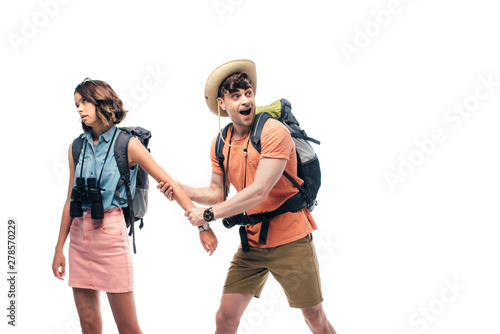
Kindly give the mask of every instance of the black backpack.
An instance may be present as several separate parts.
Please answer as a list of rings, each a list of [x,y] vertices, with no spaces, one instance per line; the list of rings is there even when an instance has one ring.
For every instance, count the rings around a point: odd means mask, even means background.
[[[299,191],[296,195],[287,200],[284,204],[272,212],[261,214],[245,216],[245,220],[248,224],[252,224],[262,222],[261,232],[259,238],[259,243],[266,244],[267,234],[269,227],[269,219],[280,214],[287,212],[295,212],[307,207],[311,212],[317,204],[317,196],[321,183],[321,171],[319,161],[317,155],[309,142],[312,142],[319,145],[319,141],[308,136],[304,130],[300,128],[300,124],[291,112],[291,105],[289,101],[283,98],[267,106],[257,107],[255,119],[250,135],[250,140],[255,149],[261,154],[261,143],[260,141],[263,128],[266,121],[271,118],[276,119],[285,125],[289,131],[296,147],[298,177],[305,181],[301,187],[285,170],[282,174],[289,179]],[[224,165],[225,158],[223,152],[224,141],[222,139],[226,137],[230,124],[228,124],[219,134],[215,146],[215,152],[219,165],[223,172],[223,184],[226,199],[229,187],[226,184],[226,173]],[[244,251],[248,251],[249,249],[244,226],[240,227],[240,234]],[[224,225],[228,227],[235,224],[227,223],[223,221]]]
[[[134,223],[139,220],[141,221],[139,226],[142,230],[144,224],[143,219],[147,211],[148,205],[148,199],[149,183],[148,174],[138,165],[138,171],[134,196],[132,196],[130,188],[130,172],[128,158],[128,146],[129,140],[133,137],[138,138],[145,148],[149,150],[148,146],[151,135],[150,131],[140,127],[120,127],[121,130],[116,139],[114,150],[114,155],[120,174],[120,179],[115,189],[115,195],[120,201],[129,203],[127,207],[123,208],[126,225],[129,230],[129,236],[133,236],[133,249],[136,254],[134,227]],[[78,163],[83,144],[83,135],[79,135],[73,142],[72,151],[75,167]],[[124,184],[126,188],[127,199],[119,198],[119,190]]]

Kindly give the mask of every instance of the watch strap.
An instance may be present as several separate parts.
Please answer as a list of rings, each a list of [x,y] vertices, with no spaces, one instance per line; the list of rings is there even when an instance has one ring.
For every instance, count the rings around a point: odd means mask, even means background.
[[[207,222],[207,224],[200,226],[198,226],[199,231],[201,232],[206,231],[210,229],[210,226]]]

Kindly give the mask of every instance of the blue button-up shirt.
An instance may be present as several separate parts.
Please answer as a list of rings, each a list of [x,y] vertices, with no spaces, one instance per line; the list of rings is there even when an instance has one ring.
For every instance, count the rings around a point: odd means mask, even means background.
[[[128,204],[119,200],[115,195],[115,190],[120,178],[120,173],[114,155],[114,147],[116,138],[121,130],[114,126],[98,138],[100,139],[95,147],[93,143],[92,130],[87,131],[83,136],[84,139],[79,160],[75,168],[75,186],[76,184],[76,177],[82,176],[87,179],[90,178],[96,178],[97,185],[102,170],[104,167],[99,187],[105,189],[102,193],[104,211],[116,207],[126,207]],[[135,165],[131,170],[131,193],[134,194],[138,168]],[[119,190],[120,198],[127,199],[125,184]],[[85,209],[91,209],[91,203],[84,203],[82,207]],[[85,159],[83,163],[83,172],[81,166],[83,159],[83,153],[86,145]],[[111,144],[111,146],[108,157],[105,162],[106,155]],[[115,130],[117,130],[114,140],[111,142]]]

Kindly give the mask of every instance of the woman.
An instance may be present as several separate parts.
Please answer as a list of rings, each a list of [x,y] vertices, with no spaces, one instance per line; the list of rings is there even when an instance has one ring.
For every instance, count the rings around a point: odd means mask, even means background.
[[[99,295],[101,291],[106,291],[119,333],[141,333],[137,317],[133,292],[133,279],[131,255],[122,208],[128,205],[115,196],[115,189],[120,176],[113,152],[114,140],[120,130],[115,126],[125,118],[127,111],[123,109],[123,103],[113,90],[106,82],[87,78],[75,88],[74,99],[85,132],[83,145],[79,160],[76,166],[73,157],[71,144],[69,150],[70,180],[67,199],[64,206],[59,235],[52,266],[55,277],[63,280],[66,261],[62,250],[69,233],[70,235],[69,260],[70,272],[69,285],[73,287],[74,297],[83,333],[102,333]],[[184,210],[194,207],[193,203],[172,179],[153,159],[147,150],[137,138],[131,138],[128,147],[128,158],[131,171],[131,185],[134,187],[138,164],[157,181],[171,184],[175,193],[175,199]],[[102,195],[103,218],[99,216],[98,208],[84,198],[81,204],[70,196],[74,187],[89,195],[92,191]],[[204,248],[211,255],[217,246],[217,240],[212,230],[200,232],[200,239]],[[119,198],[126,198],[125,185],[119,191]],[[82,189],[82,180],[86,181]],[[95,181],[97,186],[90,186]],[[78,188],[75,179],[79,181]]]

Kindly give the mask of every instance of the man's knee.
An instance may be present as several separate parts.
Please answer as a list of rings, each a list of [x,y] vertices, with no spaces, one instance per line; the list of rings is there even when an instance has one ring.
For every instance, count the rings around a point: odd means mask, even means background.
[[[319,305],[310,308],[302,309],[302,312],[304,316],[305,320],[310,326],[315,327],[321,326],[325,321],[326,320],[326,316],[322,307],[320,303]]]
[[[237,313],[231,310],[223,309],[221,308],[217,311],[216,316],[216,322],[217,326],[222,327],[227,327],[232,328],[236,326],[236,328],[239,324],[240,319]]]

